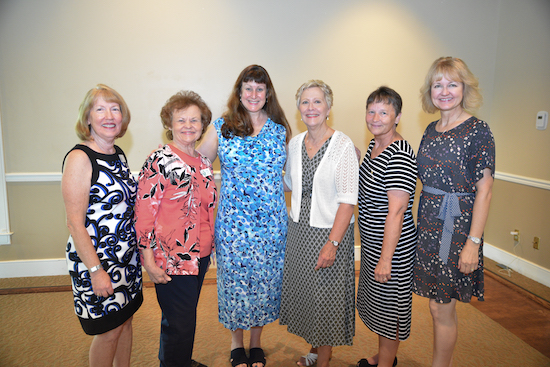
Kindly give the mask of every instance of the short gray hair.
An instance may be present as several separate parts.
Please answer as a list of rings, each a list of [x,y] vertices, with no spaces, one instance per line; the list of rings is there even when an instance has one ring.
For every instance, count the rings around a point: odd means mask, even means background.
[[[333,93],[331,88],[326,83],[321,80],[309,80],[300,86],[297,91],[296,96],[296,103],[298,110],[299,108],[301,96],[304,90],[311,88],[318,87],[324,92],[325,100],[329,108],[331,108],[333,101]]]

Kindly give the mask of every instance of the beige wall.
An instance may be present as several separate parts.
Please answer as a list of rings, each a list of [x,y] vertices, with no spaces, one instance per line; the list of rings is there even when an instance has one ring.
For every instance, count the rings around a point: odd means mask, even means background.
[[[489,243],[550,270],[550,192],[548,188],[550,177],[550,130],[538,131],[535,127],[536,115],[538,111],[550,111],[550,1],[503,1],[499,11],[498,45],[496,58],[494,64],[495,81],[490,124],[495,137],[497,150],[496,171],[546,181],[547,190],[497,180],[494,186],[493,201],[486,229],[486,239]],[[514,242],[510,232],[515,229],[520,230],[520,244],[514,250]],[[532,241],[535,236],[540,238],[539,250],[533,249]]]
[[[549,223],[550,213],[550,191],[497,180],[494,186],[493,197],[499,199],[493,201],[490,212],[490,218],[486,227],[486,240],[504,250],[533,263],[538,264],[546,268],[550,268],[550,227]],[[514,249],[514,240],[510,232],[516,229],[520,231],[520,243]],[[535,236],[540,238],[539,250],[533,249],[533,240]],[[510,265],[514,269],[514,264]]]
[[[370,1],[366,0],[342,0],[255,2],[242,0],[184,1],[109,1],[79,2],[64,0],[1,0],[0,5],[0,108],[7,174],[59,172],[63,156],[77,141],[73,128],[78,106],[87,90],[97,83],[105,83],[117,89],[125,98],[132,112],[132,120],[127,135],[118,142],[128,155],[132,170],[137,171],[148,153],[163,140],[158,114],[165,100],[179,89],[192,89],[202,95],[217,117],[221,114],[235,78],[245,66],[255,62],[265,66],[273,79],[279,98],[295,133],[303,131],[294,103],[294,93],[301,83],[312,78],[324,79],[333,88],[335,97],[331,120],[332,126],[347,133],[363,152],[370,138],[364,123],[364,103],[368,94],[382,83],[394,88],[402,95],[404,102],[400,131],[416,148],[427,124],[438,117],[421,112],[418,91],[430,63],[442,54],[462,57],[478,77],[484,93],[485,103],[477,115],[490,123],[497,140],[497,170],[550,181],[548,131],[534,131],[535,112],[550,109],[548,98],[549,78],[550,6],[546,0],[527,0],[518,5],[513,1],[501,0],[440,2],[417,0]],[[59,258],[63,255],[67,234],[58,183],[12,183],[8,184],[11,227],[15,233],[10,246],[0,246],[0,260]],[[511,231],[493,212],[486,233],[487,242],[508,250],[503,234]],[[494,207],[500,207],[507,195],[500,190],[494,195]],[[534,262],[550,269],[550,258],[534,256]],[[542,237],[540,254],[549,240]]]

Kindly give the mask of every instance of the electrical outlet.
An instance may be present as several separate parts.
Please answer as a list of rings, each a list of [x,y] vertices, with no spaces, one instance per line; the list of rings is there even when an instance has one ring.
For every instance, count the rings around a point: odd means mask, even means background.
[[[539,237],[534,237],[533,246],[533,248],[538,250],[539,248],[539,241],[540,241]]]
[[[513,231],[509,233],[513,236],[514,243],[514,247],[518,245],[519,245],[520,236],[519,238],[520,233],[518,229],[516,229]]]

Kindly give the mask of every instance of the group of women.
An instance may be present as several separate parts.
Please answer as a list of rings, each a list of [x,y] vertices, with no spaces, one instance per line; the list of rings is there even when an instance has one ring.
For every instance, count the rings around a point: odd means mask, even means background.
[[[427,127],[417,154],[396,130],[401,119],[402,99],[392,88],[381,87],[371,93],[366,102],[366,124],[373,137],[360,166],[352,139],[328,126],[334,96],[330,87],[319,79],[306,82],[297,91],[296,104],[307,130],[293,137],[267,71],[257,64],[245,68],[237,79],[223,116],[211,123],[211,110],[195,92],[182,91],[169,98],[160,113],[169,143],[152,152],[146,160],[136,182],[131,175],[124,153],[113,142],[125,134],[131,115],[121,95],[103,84],[89,90],[80,108],[76,131],[81,141],[65,156],[62,188],[70,236],[67,246],[67,261],[73,285],[75,311],[86,334],[95,335],[89,353],[90,366],[129,366],[132,343],[132,317],[143,302],[141,264],[155,284],[157,299],[162,312],[159,357],[161,366],[205,366],[192,359],[198,300],[212,252],[216,250],[219,320],[231,333],[230,363],[235,367],[264,367],[267,361],[261,343],[262,327],[276,320],[312,346],[296,363],[301,366],[329,366],[334,346],[351,345],[355,333],[354,208],[358,202],[361,243],[361,263],[357,303],[360,318],[379,338],[378,354],[358,361],[357,366],[396,366],[398,344],[410,336],[412,292],[428,298],[434,327],[433,366],[450,366],[457,335],[456,301],[469,302],[473,295],[483,300],[483,273],[482,238],[489,207],[494,170],[494,140],[487,124],[470,115],[481,103],[477,80],[461,59],[447,57],[434,61],[421,90],[423,110],[442,116]],[[417,176],[423,184],[418,217],[418,236],[412,214]],[[218,157],[223,178],[219,195],[213,177],[212,162]],[[292,191],[288,219],[284,191]],[[248,354],[244,342],[244,330],[250,330]]]

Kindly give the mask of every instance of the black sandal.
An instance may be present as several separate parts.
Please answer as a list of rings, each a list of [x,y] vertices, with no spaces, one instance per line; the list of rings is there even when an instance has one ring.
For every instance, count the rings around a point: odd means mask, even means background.
[[[377,364],[373,364],[375,365],[370,364],[367,359],[362,359],[357,363],[356,367],[376,367],[379,365]],[[393,367],[395,367],[397,364],[397,358],[396,356],[393,363]]]
[[[231,351],[230,356],[230,360],[232,367],[235,367],[244,364],[247,366],[249,365],[249,359],[248,359],[244,348],[236,348]]]
[[[254,363],[262,363],[264,367],[266,366],[266,361],[265,354],[262,348],[251,348],[250,350],[250,354],[249,363],[251,367]]]

